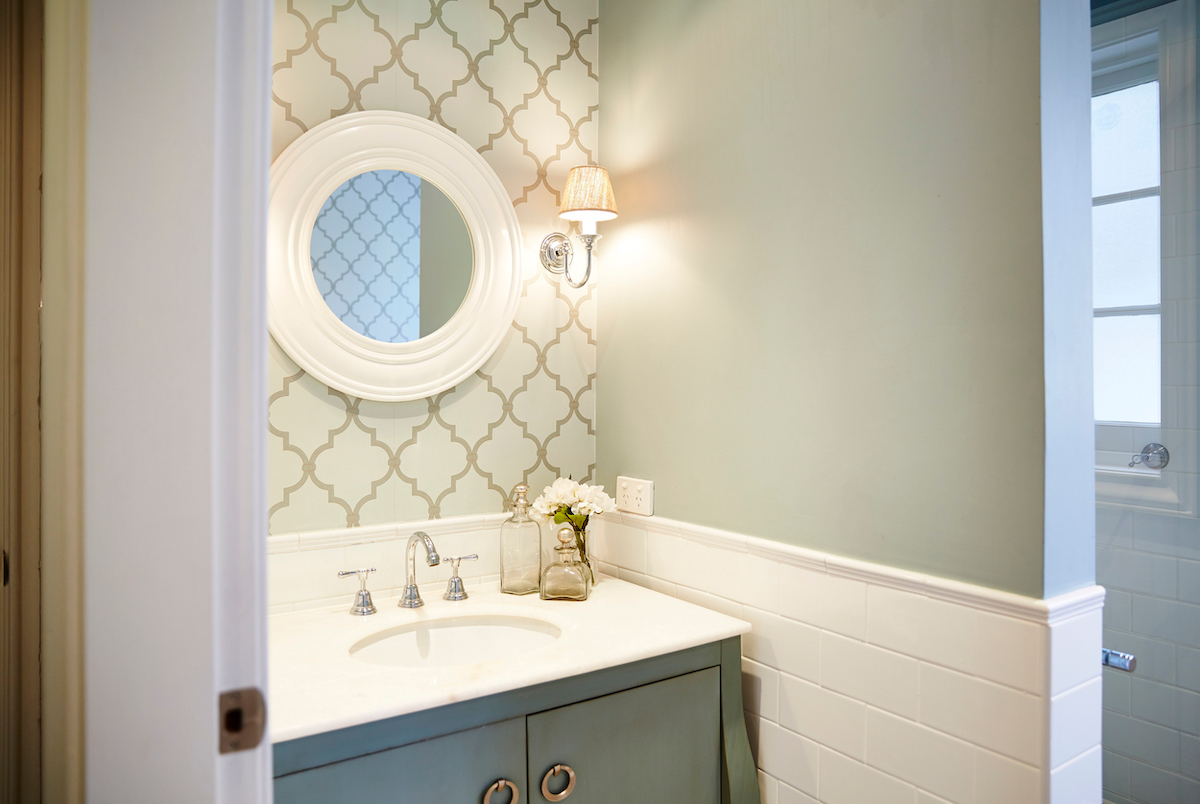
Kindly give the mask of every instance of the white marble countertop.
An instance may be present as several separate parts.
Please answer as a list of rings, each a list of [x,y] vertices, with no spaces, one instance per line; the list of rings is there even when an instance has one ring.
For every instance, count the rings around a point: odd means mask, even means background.
[[[457,603],[441,600],[441,584],[423,590],[426,606],[415,610],[400,609],[395,598],[376,600],[377,615],[354,617],[347,612],[352,595],[347,595],[346,607],[275,615],[269,619],[269,733],[275,743],[599,670],[721,640],[750,631],[747,623],[620,580],[603,577],[585,602],[541,601],[536,594],[523,596],[501,595],[497,586],[468,589],[470,599]],[[364,662],[350,656],[349,648],[364,637],[395,626],[469,615],[528,617],[555,625],[563,632],[556,641],[530,652],[476,664],[441,667],[388,667]]]

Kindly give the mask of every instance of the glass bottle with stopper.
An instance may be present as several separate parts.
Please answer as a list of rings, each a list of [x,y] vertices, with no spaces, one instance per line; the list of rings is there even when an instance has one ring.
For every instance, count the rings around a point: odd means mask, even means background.
[[[501,525],[501,589],[504,593],[520,595],[538,592],[541,574],[541,533],[539,524],[529,516],[528,485],[520,484],[514,488],[512,516]]]
[[[578,558],[575,543],[575,535],[571,526],[564,526],[557,531],[557,538],[560,543],[555,549],[558,559],[544,570],[541,583],[541,599],[546,600],[586,600],[588,595],[588,569]]]

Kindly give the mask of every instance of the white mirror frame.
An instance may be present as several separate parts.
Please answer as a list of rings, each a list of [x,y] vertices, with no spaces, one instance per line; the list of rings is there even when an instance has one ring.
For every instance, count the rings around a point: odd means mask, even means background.
[[[301,368],[328,386],[365,399],[395,402],[426,398],[456,385],[477,370],[496,350],[514,319],[521,288],[521,234],[512,202],[495,172],[466,141],[434,122],[401,112],[367,111],[339,116],[304,133],[275,160],[270,172],[268,234],[268,296],[269,330],[281,347]],[[469,232],[475,261],[470,285],[462,305],[448,323],[430,335],[403,344],[375,341],[351,329],[332,312],[318,289],[311,264],[310,249],[312,231],[320,209],[332,193],[352,176],[379,169],[407,171],[433,183],[459,208]]]

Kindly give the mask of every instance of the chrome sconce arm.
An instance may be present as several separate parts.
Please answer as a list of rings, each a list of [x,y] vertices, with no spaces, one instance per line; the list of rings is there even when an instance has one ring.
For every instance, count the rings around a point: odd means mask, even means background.
[[[555,274],[562,274],[571,287],[580,288],[588,282],[592,268],[592,255],[594,244],[601,236],[597,234],[582,234],[578,236],[585,245],[587,255],[586,266],[582,278],[575,282],[569,271],[573,256],[573,248],[568,237],[559,233],[552,233],[543,240],[540,250],[541,261],[545,269]]]

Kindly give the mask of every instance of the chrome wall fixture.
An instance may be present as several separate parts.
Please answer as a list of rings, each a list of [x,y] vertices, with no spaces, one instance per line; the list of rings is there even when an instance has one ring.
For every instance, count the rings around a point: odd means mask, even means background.
[[[1102,665],[1133,673],[1135,671],[1137,662],[1136,657],[1132,654],[1109,649],[1102,649]]]
[[[1151,469],[1160,470],[1166,467],[1170,459],[1170,454],[1166,447],[1158,443],[1150,443],[1144,447],[1140,453],[1133,456],[1131,461],[1128,465],[1131,469],[1139,464]]]
[[[587,261],[583,276],[577,281],[570,275],[570,266],[573,259],[573,248],[567,236],[561,233],[552,233],[543,240],[540,250],[541,261],[545,269],[554,274],[562,274],[572,288],[580,288],[589,280],[592,267],[592,253],[595,242],[601,237],[596,231],[596,222],[615,219],[618,213],[610,180],[605,168],[598,166],[579,166],[571,169],[564,189],[560,206],[560,219],[580,222],[581,233],[577,236],[586,249]]]

